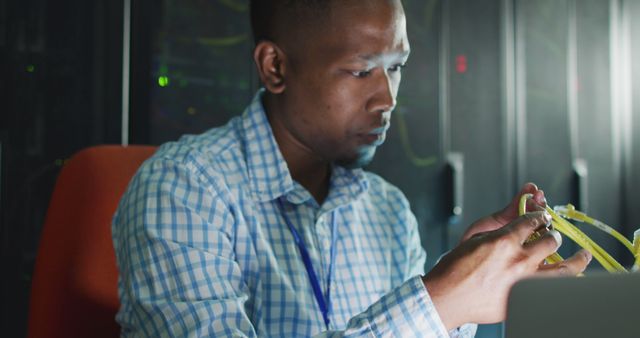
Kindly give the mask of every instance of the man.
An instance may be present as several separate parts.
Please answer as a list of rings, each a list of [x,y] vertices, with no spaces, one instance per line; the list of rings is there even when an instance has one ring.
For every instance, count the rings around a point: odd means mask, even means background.
[[[416,221],[403,194],[379,177],[358,169],[369,162],[385,138],[405,62],[410,52],[403,9],[399,0],[310,0],[304,1],[258,0],[250,2],[256,43],[254,59],[264,87],[241,117],[199,136],[184,136],[180,141],[162,146],[134,177],[114,219],[113,236],[120,272],[121,308],[117,317],[124,336],[354,336],[473,336],[476,327],[465,323],[489,323],[504,320],[507,292],[515,280],[535,274],[575,274],[583,270],[591,257],[584,251],[560,265],[540,265],[544,258],[554,252],[559,244],[551,231],[534,243],[523,244],[532,233],[550,221],[545,212],[533,212],[517,218],[517,200],[522,193],[532,193],[537,204],[544,205],[544,193],[529,183],[506,209],[475,222],[465,234],[462,243],[424,276],[425,251],[421,248]]]

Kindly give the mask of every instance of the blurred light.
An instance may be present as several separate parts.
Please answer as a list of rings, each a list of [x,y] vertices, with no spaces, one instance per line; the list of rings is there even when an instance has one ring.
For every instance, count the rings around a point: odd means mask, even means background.
[[[26,66],[26,71],[30,73],[33,73],[35,70],[35,65],[31,64],[30,64]]]
[[[194,116],[197,112],[196,108],[192,107],[188,107],[187,112],[188,114],[193,116],[193,114]]]
[[[467,59],[465,55],[458,55],[456,58],[456,71],[459,73],[466,73],[468,68],[467,63]]]
[[[166,76],[162,76],[158,77],[158,85],[161,87],[167,87],[169,84],[169,78]]]
[[[55,165],[58,166],[63,166],[67,164],[69,160],[70,159],[56,159],[54,162]]]

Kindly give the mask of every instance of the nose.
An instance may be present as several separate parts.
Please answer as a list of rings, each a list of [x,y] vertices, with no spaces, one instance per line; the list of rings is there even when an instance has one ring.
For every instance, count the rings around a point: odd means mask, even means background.
[[[396,101],[397,86],[387,71],[379,71],[375,76],[375,89],[369,103],[368,111],[373,112],[391,112],[395,107],[397,102]]]

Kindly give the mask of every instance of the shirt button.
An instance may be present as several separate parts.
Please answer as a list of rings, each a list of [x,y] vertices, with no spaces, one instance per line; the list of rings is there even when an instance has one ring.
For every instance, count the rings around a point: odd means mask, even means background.
[[[329,230],[326,225],[325,218],[323,217],[319,217],[316,223],[316,230],[318,234],[324,237],[328,235],[328,230]]]

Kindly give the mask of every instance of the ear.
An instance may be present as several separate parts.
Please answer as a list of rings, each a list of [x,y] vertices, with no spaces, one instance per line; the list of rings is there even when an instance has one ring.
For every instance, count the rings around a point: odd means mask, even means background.
[[[268,91],[274,94],[281,94],[285,89],[284,77],[285,75],[285,64],[286,56],[282,50],[274,43],[270,41],[263,40],[258,43],[254,50],[254,60],[256,64],[259,76],[263,84]]]

